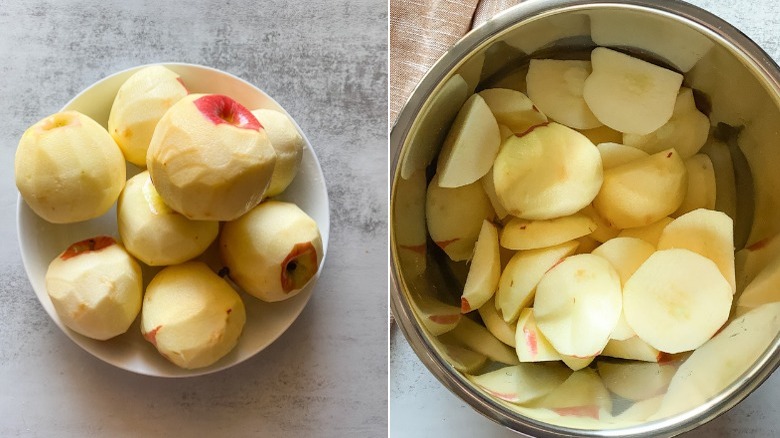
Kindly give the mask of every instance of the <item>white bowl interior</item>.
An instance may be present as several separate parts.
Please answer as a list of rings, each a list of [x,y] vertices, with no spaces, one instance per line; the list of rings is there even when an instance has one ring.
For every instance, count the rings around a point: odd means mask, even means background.
[[[310,299],[320,272],[296,297],[277,303],[265,303],[241,291],[247,314],[247,321],[237,346],[227,355],[210,367],[193,370],[182,369],[165,360],[151,344],[142,339],[138,317],[127,333],[107,341],[97,341],[83,336],[67,328],[59,318],[46,292],[44,277],[50,262],[69,245],[77,241],[98,235],[111,235],[118,239],[115,206],[103,216],[89,221],[71,224],[51,224],[37,216],[19,196],[18,205],[18,233],[23,263],[34,290],[43,307],[60,329],[79,346],[99,359],[123,369],[140,374],[164,377],[183,377],[207,374],[233,366],[253,356],[264,349],[285,332],[296,319]],[[164,65],[179,74],[190,92],[222,94],[230,96],[251,110],[265,108],[286,112],[280,105],[264,92],[244,80],[224,72],[199,65],[173,63]],[[293,182],[278,199],[294,202],[317,222],[322,235],[323,249],[327,252],[329,233],[329,203],[324,177],[318,160],[308,140],[296,123],[305,141],[304,152],[299,172]],[[139,66],[110,76],[90,86],[65,105],[63,109],[80,111],[106,127],[109,112],[117,91],[124,81],[143,66]],[[202,258],[214,268],[218,268],[218,257],[211,247]],[[148,282],[156,269],[144,268],[144,282]],[[128,178],[140,171],[135,166],[128,164]]]

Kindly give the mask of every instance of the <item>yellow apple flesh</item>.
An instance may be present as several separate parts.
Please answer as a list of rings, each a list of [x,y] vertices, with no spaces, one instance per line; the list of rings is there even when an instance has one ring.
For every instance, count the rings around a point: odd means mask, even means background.
[[[266,132],[271,144],[275,151],[277,158],[269,185],[264,196],[275,196],[280,194],[291,184],[297,173],[302,159],[304,143],[303,138],[288,116],[278,111],[267,109],[259,109],[252,112]]]

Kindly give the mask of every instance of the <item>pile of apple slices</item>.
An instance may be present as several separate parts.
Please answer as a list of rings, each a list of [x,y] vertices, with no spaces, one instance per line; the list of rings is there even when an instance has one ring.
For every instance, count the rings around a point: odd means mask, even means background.
[[[214,363],[235,348],[247,318],[243,299],[226,276],[245,292],[268,303],[288,299],[299,293],[317,273],[323,256],[322,240],[316,222],[295,204],[271,199],[285,190],[297,176],[305,142],[292,121],[284,114],[267,108],[250,111],[228,95],[190,94],[178,74],[162,66],[149,66],[131,75],[118,91],[109,114],[107,129],[82,113],[67,110],[41,120],[24,133],[17,149],[15,165],[16,182],[24,200],[37,215],[52,223],[65,224],[93,219],[105,214],[116,201],[119,240],[102,235],[72,244],[51,262],[45,277],[47,291],[62,322],[73,331],[94,339],[105,340],[124,334],[141,313],[141,334],[167,359],[183,368],[202,368]],[[205,263],[209,246],[220,253],[224,268],[217,273]],[[144,291],[141,265],[160,267]],[[126,162],[138,167],[139,173],[126,181]]]
[[[668,355],[691,351],[705,343],[727,322],[736,290],[732,217],[715,210],[715,176],[710,158],[698,153],[709,137],[710,120],[696,108],[693,90],[682,86],[683,75],[614,50],[599,47],[592,52],[590,61],[531,60],[527,76],[527,95],[510,89],[487,89],[471,96],[460,110],[444,142],[425,200],[428,233],[452,261],[471,260],[459,307],[462,315],[477,310],[483,323],[444,315],[458,311],[442,304],[429,306],[428,315],[438,312],[439,320],[429,322],[445,345],[462,348],[501,363],[561,361],[574,371],[587,367],[598,355],[656,363]],[[470,373],[480,368],[480,360],[451,358],[457,369]],[[623,140],[595,145],[588,136],[597,130]]]

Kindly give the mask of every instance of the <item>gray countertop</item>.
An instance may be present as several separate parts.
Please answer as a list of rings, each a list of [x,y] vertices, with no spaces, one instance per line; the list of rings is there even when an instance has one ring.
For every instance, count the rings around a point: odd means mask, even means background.
[[[517,437],[518,435],[480,415],[465,403],[447,390],[421,363],[396,325],[392,325],[390,335],[390,435],[394,438],[421,438],[444,436],[451,438],[468,437]],[[760,388],[732,410],[705,425],[682,436],[695,438],[780,437],[780,376],[775,372]],[[749,1],[745,0],[688,0],[693,4],[712,12],[734,25],[761,46],[776,62],[780,62],[780,4],[772,0]]]
[[[4,207],[0,216],[0,388],[0,436],[82,437],[87,436],[312,436],[361,437],[387,434],[387,202],[386,122],[387,118],[387,4],[381,0],[287,2],[216,1],[180,2],[97,0],[3,0],[0,4],[0,148],[0,202]],[[16,237],[16,190],[13,179],[14,152],[21,134],[31,124],[61,108],[76,93],[104,76],[136,65],[164,61],[190,62],[218,68],[242,77],[270,94],[294,117],[309,138],[321,162],[327,182],[331,206],[331,230],[328,257],[311,301],[291,328],[266,350],[236,367],[211,375],[186,379],[159,379],[132,374],[101,362],[79,348],[58,329],[40,306],[24,273]]]

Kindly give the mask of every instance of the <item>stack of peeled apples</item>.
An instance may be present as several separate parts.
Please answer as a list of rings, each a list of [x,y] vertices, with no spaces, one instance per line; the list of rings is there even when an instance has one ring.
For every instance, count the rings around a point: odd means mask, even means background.
[[[16,184],[24,200],[37,215],[54,224],[65,224],[93,219],[106,213],[116,201],[119,241],[104,235],[73,243],[51,262],[45,277],[46,288],[59,317],[67,327],[91,339],[106,340],[125,333],[140,313],[142,334],[166,359],[186,369],[207,367],[235,348],[247,318],[243,301],[231,284],[201,261],[193,261],[217,240],[227,276],[246,292],[268,303],[294,297],[317,272],[324,250],[316,222],[294,204],[270,199],[284,191],[296,176],[303,153],[303,139],[286,114],[262,108],[251,112],[232,98],[222,95],[189,93],[179,75],[162,66],[148,66],[133,74],[119,89],[110,112],[107,129],[78,111],[64,111],[50,116],[33,125],[22,136],[15,157]],[[161,268],[144,290],[140,263]],[[126,180],[126,161],[144,170]]]
[[[603,419],[611,416],[609,392],[640,403],[626,415],[643,421],[658,409],[674,375],[675,364],[714,337],[729,319],[736,289],[732,217],[715,209],[716,177],[712,160],[700,151],[709,138],[709,118],[697,109],[692,89],[684,87],[682,74],[604,47],[593,49],[590,60],[531,59],[525,79],[526,94],[512,89],[492,88],[473,94],[460,109],[446,137],[425,195],[405,202],[419,203],[430,238],[453,261],[471,260],[463,284],[460,309],[421,295],[411,301],[447,361],[491,395],[512,403],[551,410],[560,415]],[[739,313],[779,299],[769,285],[780,271],[776,268],[758,291],[743,293]],[[736,324],[777,322],[777,310],[747,313]],[[409,233],[420,236],[421,242],[405,242],[408,255],[424,257],[424,233]],[[426,184],[425,170],[398,184]],[[710,367],[714,356],[702,349],[697,366]],[[722,369],[713,365],[712,381],[730,383]],[[601,361],[589,367],[598,355],[627,361]],[[475,312],[480,317],[459,316]]]

